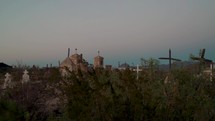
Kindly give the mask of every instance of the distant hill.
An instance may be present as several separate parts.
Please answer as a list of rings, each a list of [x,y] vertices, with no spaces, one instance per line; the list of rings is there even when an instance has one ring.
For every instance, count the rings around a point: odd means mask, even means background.
[[[174,69],[178,69],[184,67],[188,67],[194,65],[195,65],[199,62],[187,61],[180,61],[182,62],[177,61],[172,63],[172,68]],[[159,69],[162,70],[168,71],[169,67],[169,64],[161,64],[160,66],[159,64]]]
[[[2,62],[0,62],[0,73],[7,71],[13,67],[11,66],[10,66]]]

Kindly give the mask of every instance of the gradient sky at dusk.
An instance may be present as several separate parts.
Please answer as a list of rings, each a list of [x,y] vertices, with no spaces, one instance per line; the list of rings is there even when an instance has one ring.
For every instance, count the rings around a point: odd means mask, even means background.
[[[190,53],[197,55],[200,48],[206,48],[206,57],[215,61],[215,0],[33,0],[0,0],[0,62],[4,62],[11,65],[21,61],[25,64],[29,65],[33,64],[43,66],[51,63],[56,66],[59,60],[63,60],[67,55],[67,48],[71,48],[71,53],[74,53],[75,48],[78,48],[78,53],[83,53],[84,58],[91,63],[93,62],[93,57],[97,55],[97,51],[100,50],[101,54],[105,59],[105,64],[110,64],[117,65],[118,61],[138,64],[141,57],[148,58],[152,57],[157,59],[161,56],[167,56],[170,47],[174,57],[187,61]]]

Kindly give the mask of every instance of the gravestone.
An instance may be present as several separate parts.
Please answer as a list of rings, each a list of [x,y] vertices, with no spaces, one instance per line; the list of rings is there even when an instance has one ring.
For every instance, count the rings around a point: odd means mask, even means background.
[[[6,73],[5,76],[5,81],[3,86],[2,89],[6,89],[7,87],[11,88],[12,87],[11,83],[12,77],[9,73]]]
[[[33,66],[29,72],[29,73],[31,76],[30,80],[33,81],[38,81],[39,79],[39,71],[38,66],[37,68],[34,64]]]
[[[70,75],[70,74],[66,69],[62,69],[61,73],[62,77],[69,77]]]
[[[30,80],[28,73],[28,71],[26,70],[22,73],[24,73],[22,77],[22,84],[25,83],[29,82]]]

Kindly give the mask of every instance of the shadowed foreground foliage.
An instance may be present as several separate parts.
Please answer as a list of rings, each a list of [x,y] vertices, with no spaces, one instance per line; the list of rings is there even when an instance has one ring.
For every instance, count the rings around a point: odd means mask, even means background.
[[[174,70],[169,77],[168,83],[164,84],[164,79],[162,74],[157,74],[150,70],[150,74],[146,71],[142,72],[138,80],[136,80],[136,74],[130,70],[120,71],[108,71],[100,69],[90,73],[83,73],[79,71],[77,74],[71,73],[71,76],[66,79],[61,80],[64,84],[59,86],[60,89],[66,97],[67,102],[65,108],[59,114],[43,115],[48,117],[41,119],[44,120],[60,120],[83,121],[145,121],[150,120],[179,121],[183,120],[192,121],[210,121],[215,120],[215,83],[207,78],[203,76],[195,76],[185,70]],[[11,102],[0,101],[0,117],[3,120],[28,120],[25,112],[29,112],[29,115],[34,115],[34,112],[17,106],[18,101],[14,100]],[[31,120],[42,120],[35,117]],[[50,83],[56,83],[55,81]]]
[[[8,100],[0,100],[0,120],[3,121],[21,121],[25,119],[24,116],[24,112],[19,108],[18,107],[16,103]]]

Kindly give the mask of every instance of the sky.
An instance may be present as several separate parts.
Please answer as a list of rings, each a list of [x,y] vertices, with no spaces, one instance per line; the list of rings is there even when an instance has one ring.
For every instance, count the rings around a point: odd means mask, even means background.
[[[77,48],[79,53],[83,53],[83,56],[88,62],[93,63],[93,58],[97,55],[97,51],[100,50],[100,55],[104,57],[104,63],[107,64],[117,65],[119,61],[122,63],[126,62],[130,64],[140,64],[140,58],[153,58],[157,59],[162,56],[168,56],[168,48],[172,49],[172,56],[184,60],[189,60],[189,54],[198,55],[200,48],[206,48],[206,53],[205,57],[215,61],[215,0],[0,0],[0,61],[11,65],[15,65],[21,63],[28,65],[37,65],[42,67],[47,64],[58,65],[58,61],[63,61],[67,56],[67,49],[71,47],[71,54],[75,53],[75,48]],[[159,62],[165,63],[163,60]]]

